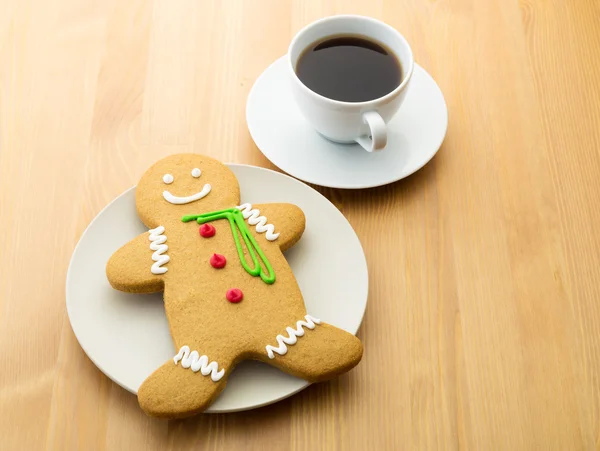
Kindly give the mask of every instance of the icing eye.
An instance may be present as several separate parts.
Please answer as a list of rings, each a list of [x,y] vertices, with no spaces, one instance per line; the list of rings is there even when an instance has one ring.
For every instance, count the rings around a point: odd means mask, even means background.
[[[174,177],[170,174],[165,174],[163,177],[163,182],[166,184],[170,184],[174,181]]]
[[[199,168],[195,168],[191,171],[191,175],[195,178],[196,178],[200,177],[201,173],[201,170]]]

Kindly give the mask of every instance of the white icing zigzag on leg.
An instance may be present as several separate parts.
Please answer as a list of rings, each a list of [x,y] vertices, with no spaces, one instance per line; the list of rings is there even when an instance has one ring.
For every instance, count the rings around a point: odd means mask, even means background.
[[[313,330],[316,327],[315,324],[321,324],[320,320],[309,315],[305,316],[306,321],[299,320],[296,324],[296,330],[291,327],[287,327],[286,330],[289,336],[278,335],[276,338],[278,344],[278,348],[271,345],[267,345],[266,348],[267,353],[270,359],[274,359],[275,357],[274,353],[281,355],[285,355],[288,351],[286,344],[293,345],[297,342],[297,337],[302,337],[305,332],[303,327]]]
[[[205,355],[200,356],[197,351],[190,352],[190,348],[187,346],[182,346],[177,355],[173,359],[176,366],[180,360],[181,362],[181,366],[186,369],[190,368],[194,372],[200,371],[202,375],[206,376],[211,373],[211,379],[215,382],[219,381],[224,375],[225,371],[224,369],[218,370],[218,363],[213,361],[209,363],[209,358]]]
[[[149,230],[149,240],[151,241],[150,248],[151,250],[155,251],[152,255],[152,260],[156,262],[152,265],[151,270],[152,273],[157,275],[167,273],[168,268],[162,266],[169,262],[170,258],[166,253],[168,249],[168,245],[164,244],[167,240],[167,238],[164,234],[165,229],[162,225],[156,228]]]
[[[261,233],[267,232],[265,236],[268,241],[273,241],[277,239],[280,234],[278,233],[274,233],[275,227],[271,224],[267,224],[267,218],[264,216],[260,216],[260,211],[257,209],[252,209],[252,204],[246,203],[236,207],[237,209],[241,210],[244,218],[251,225],[256,226],[256,232]]]

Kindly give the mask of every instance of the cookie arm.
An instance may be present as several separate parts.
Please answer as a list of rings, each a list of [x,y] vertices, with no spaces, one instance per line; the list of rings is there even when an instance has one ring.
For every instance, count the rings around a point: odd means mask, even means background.
[[[292,247],[301,237],[305,229],[305,216],[302,210],[295,205],[287,203],[271,203],[267,204],[253,204],[250,210],[246,207],[242,211],[245,217],[253,210],[257,210],[261,217],[265,217],[267,222],[265,227],[273,226],[274,231],[270,233],[279,234],[279,236],[271,242],[278,244],[282,252]],[[268,240],[269,231],[263,234]],[[248,217],[247,220],[250,225],[252,217]],[[246,206],[250,204],[245,204],[240,207]]]
[[[163,291],[164,283],[162,274],[153,274],[152,267],[155,262],[152,259],[153,252],[150,248],[151,241],[149,231],[138,236],[117,250],[110,258],[106,266],[106,274],[110,284],[114,288],[120,291],[134,293],[151,293]],[[164,263],[161,268],[166,269],[168,265]]]

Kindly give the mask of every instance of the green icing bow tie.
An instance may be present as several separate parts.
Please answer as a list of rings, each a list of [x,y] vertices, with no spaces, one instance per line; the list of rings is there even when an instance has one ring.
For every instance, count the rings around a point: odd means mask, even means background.
[[[227,219],[230,225],[240,260],[243,267],[251,276],[259,276],[266,284],[273,284],[275,281],[275,275],[274,270],[250,231],[244,219],[241,211],[235,207],[233,208],[197,215],[187,215],[182,217],[182,221],[187,223],[195,219],[199,225],[219,219]],[[241,236],[247,248],[253,264],[251,268],[246,260],[239,236]],[[259,257],[268,273],[266,275],[259,261]]]

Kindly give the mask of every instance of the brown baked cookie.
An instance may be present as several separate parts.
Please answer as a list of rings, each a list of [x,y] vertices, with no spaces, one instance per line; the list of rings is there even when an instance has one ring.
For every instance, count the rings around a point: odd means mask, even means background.
[[[240,205],[239,183],[228,167],[211,158],[195,154],[181,154],[168,157],[156,163],[145,173],[136,189],[136,204],[139,217],[152,230],[135,238],[112,255],[106,267],[108,280],[115,289],[135,293],[164,292],[164,301],[171,334],[178,352],[145,380],[138,392],[139,404],[148,415],[169,418],[186,417],[205,410],[225,387],[228,376],[237,363],[245,359],[258,359],[311,382],[327,380],[353,368],[362,358],[362,344],[355,336],[307,315],[301,292],[283,253],[300,239],[305,227],[305,216],[299,208],[291,204]]]

